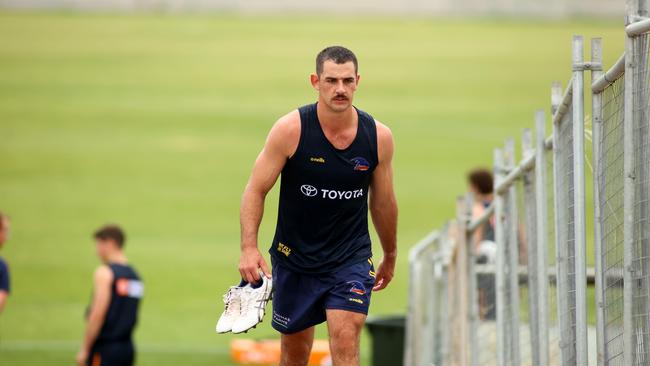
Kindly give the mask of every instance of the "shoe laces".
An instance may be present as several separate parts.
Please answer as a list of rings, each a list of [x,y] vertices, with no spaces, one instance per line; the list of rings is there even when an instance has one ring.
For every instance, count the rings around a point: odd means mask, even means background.
[[[241,309],[241,296],[240,292],[243,291],[238,287],[233,287],[223,296],[223,300],[225,304],[225,315],[236,315]]]

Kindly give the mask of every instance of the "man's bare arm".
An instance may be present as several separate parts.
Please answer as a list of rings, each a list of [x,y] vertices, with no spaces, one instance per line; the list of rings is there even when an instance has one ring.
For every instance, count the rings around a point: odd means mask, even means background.
[[[250,177],[243,194],[240,211],[241,241],[241,255],[239,269],[242,278],[249,282],[256,282],[260,279],[258,270],[260,267],[266,276],[270,278],[270,271],[258,248],[258,231],[263,215],[265,197],[277,180],[288,158],[294,153],[299,141],[300,131],[300,121],[298,112],[294,111],[278,120],[269,133],[264,147],[257,158]]]
[[[113,274],[108,266],[103,265],[96,270],[94,276],[94,284],[93,297],[90,312],[88,318],[82,346],[77,356],[77,364],[84,364],[92,347],[95,342],[104,323],[106,315],[111,299],[111,284],[113,280]]]
[[[393,177],[392,160],[394,148],[391,130],[377,121],[377,128],[379,163],[374,171],[370,191],[369,203],[372,220],[380,240],[383,249],[384,255],[376,273],[376,284],[373,290],[378,291],[386,287],[393,277],[397,254],[397,222],[398,210],[393,187]]]
[[[3,290],[0,290],[0,314],[2,313],[6,304],[8,297],[8,292]]]

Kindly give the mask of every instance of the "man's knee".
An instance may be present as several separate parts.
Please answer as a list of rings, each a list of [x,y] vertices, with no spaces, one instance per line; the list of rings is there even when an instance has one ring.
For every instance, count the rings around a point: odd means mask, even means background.
[[[349,325],[343,325],[330,328],[329,335],[331,340],[335,343],[347,344],[348,343],[352,344],[356,343],[360,335],[361,326],[351,324]]]
[[[307,366],[308,364],[309,357],[313,343],[313,336],[314,332],[313,327],[298,333],[281,335],[281,366]]]
[[[356,324],[349,324],[330,328],[330,348],[332,356],[332,361],[335,366],[359,366],[359,347],[360,329],[361,327]]]

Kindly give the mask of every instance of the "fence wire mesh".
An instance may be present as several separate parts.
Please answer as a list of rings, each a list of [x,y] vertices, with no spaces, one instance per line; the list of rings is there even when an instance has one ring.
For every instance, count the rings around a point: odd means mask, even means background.
[[[644,34],[633,39],[632,55],[636,58],[637,66],[634,70],[633,106],[634,156],[634,216],[633,249],[631,276],[632,295],[633,351],[632,365],[650,365],[650,237],[649,206],[650,175],[648,163],[650,161],[648,93],[648,35]]]
[[[623,219],[623,208],[624,170],[623,157],[624,87],[624,78],[620,77],[602,92],[602,124],[599,144],[600,158],[600,166],[596,176],[599,185],[600,201],[601,256],[603,285],[602,289],[604,329],[604,342],[603,359],[605,365],[618,366],[624,366],[623,353],[623,268],[624,262]]]
[[[558,248],[557,258],[558,270],[558,290],[560,330],[561,360],[564,365],[576,364],[576,308],[575,265],[574,180],[573,131],[572,119],[573,110],[570,104],[557,126],[556,136],[554,147],[555,156],[556,237]]]

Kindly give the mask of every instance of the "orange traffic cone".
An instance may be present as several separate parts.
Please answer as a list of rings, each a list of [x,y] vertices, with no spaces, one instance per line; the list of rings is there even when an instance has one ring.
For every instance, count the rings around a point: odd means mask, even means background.
[[[280,340],[265,340],[257,341],[246,339],[238,339],[231,342],[231,357],[234,362],[241,365],[269,366],[274,365],[278,365],[280,361],[281,349]],[[331,360],[328,341],[323,340],[315,340],[313,346],[309,361],[309,366],[327,366],[331,365]]]

